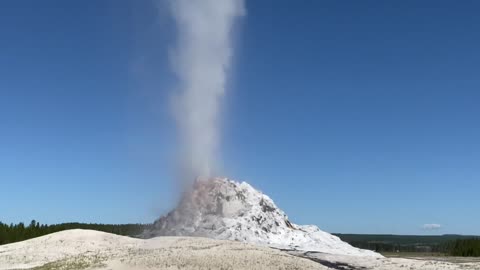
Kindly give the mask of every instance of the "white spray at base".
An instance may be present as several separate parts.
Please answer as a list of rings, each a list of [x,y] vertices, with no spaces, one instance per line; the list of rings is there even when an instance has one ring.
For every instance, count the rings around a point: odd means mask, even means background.
[[[232,33],[235,20],[245,14],[244,4],[243,0],[169,0],[173,16],[177,26],[178,38],[172,59],[172,65],[178,77],[180,93],[174,97],[174,105],[176,118],[181,138],[182,149],[180,154],[181,162],[182,179],[192,179],[196,177],[210,177],[215,167],[215,158],[217,154],[219,141],[219,110],[221,99],[224,94],[227,80],[227,74],[233,53],[232,42]]]

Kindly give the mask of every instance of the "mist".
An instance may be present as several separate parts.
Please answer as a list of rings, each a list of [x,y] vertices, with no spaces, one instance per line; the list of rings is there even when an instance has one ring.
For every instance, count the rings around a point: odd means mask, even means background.
[[[178,85],[173,97],[174,114],[180,137],[179,158],[182,181],[190,181],[197,177],[204,178],[211,177],[218,169],[217,165],[220,141],[220,111],[222,99],[226,90],[229,69],[234,52],[232,39],[234,23],[245,14],[244,0],[170,0],[169,4],[176,26],[177,41],[171,52],[171,61],[172,67],[178,78]]]

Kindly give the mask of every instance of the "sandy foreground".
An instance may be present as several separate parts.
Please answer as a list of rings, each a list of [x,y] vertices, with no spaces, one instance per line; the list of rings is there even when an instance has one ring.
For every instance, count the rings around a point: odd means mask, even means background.
[[[480,269],[480,263],[452,263],[428,260],[342,256],[311,252],[286,252],[265,247],[238,242],[215,240],[204,238],[182,237],[159,237],[146,240],[130,238],[101,232],[86,230],[69,230],[17,243],[0,246],[0,269],[131,269],[135,270],[152,269],[347,269],[351,270],[384,269],[429,269]]]
[[[430,259],[418,258],[414,259],[396,258],[377,258],[352,256],[336,255],[312,252],[306,252],[290,251],[289,254],[307,258],[329,267],[328,269],[368,270],[370,269],[375,270],[398,270],[402,269],[419,270],[454,270],[458,269],[469,270],[480,270],[480,261],[459,263],[453,263],[436,259]]]

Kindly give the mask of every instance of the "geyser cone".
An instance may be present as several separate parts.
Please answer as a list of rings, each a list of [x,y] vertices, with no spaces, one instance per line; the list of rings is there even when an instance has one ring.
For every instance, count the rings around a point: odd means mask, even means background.
[[[304,226],[294,224],[288,220],[287,215],[280,209],[275,204],[268,196],[260,192],[245,182],[240,183],[224,178],[213,178],[206,180],[196,180],[191,189],[184,194],[176,209],[156,221],[152,230],[146,233],[147,236],[199,236],[217,239],[241,241],[285,249],[305,250],[336,254],[364,256],[381,256],[371,251],[357,249],[342,241],[337,237],[322,231],[318,227],[311,225]]]

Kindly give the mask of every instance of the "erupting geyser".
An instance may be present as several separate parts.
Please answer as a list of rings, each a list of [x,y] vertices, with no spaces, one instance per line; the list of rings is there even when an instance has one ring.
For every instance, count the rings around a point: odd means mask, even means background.
[[[181,172],[179,176],[182,181],[195,178],[208,179],[195,181],[192,188],[187,188],[177,208],[155,222],[153,229],[145,233],[145,237],[162,236],[202,236],[217,239],[233,240],[247,242],[285,249],[315,251],[335,254],[373,256],[380,256],[374,252],[357,249],[342,241],[337,237],[320,230],[315,226],[302,226],[291,223],[285,213],[276,206],[271,199],[244,182],[240,183],[223,178],[211,178],[219,142],[218,119],[219,104],[225,91],[228,70],[233,53],[231,37],[235,20],[245,14],[244,0],[170,0],[171,8],[177,27],[178,39],[172,59],[172,63],[179,80],[179,91],[174,100],[175,113],[181,139]],[[191,183],[187,183],[184,187],[189,187]]]

